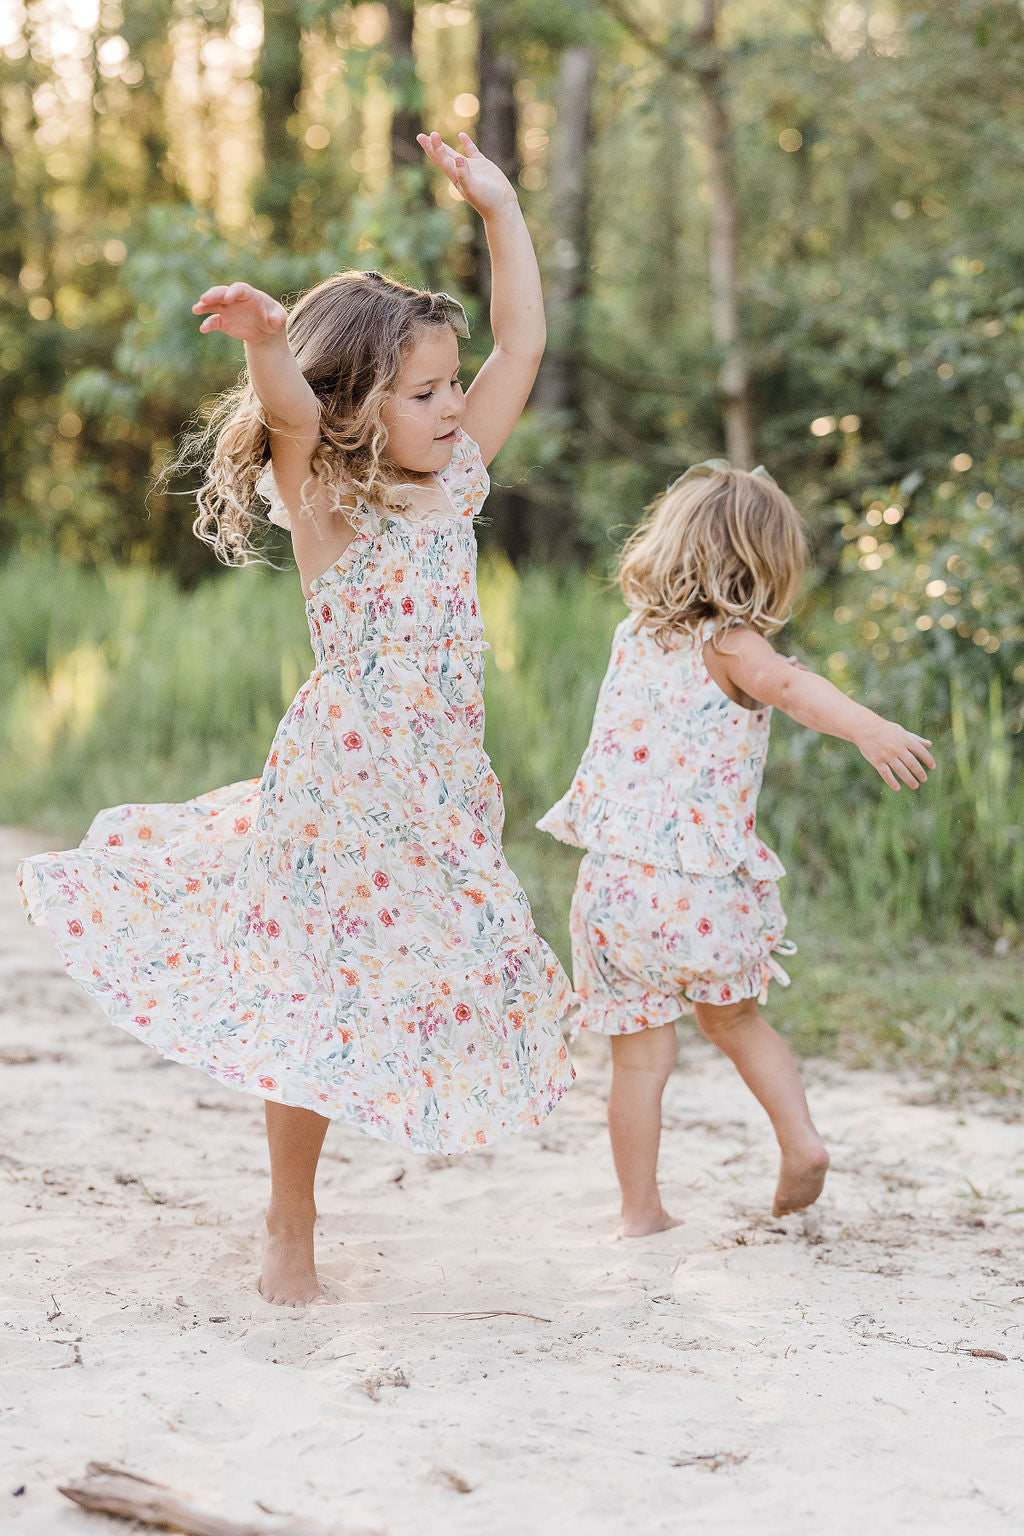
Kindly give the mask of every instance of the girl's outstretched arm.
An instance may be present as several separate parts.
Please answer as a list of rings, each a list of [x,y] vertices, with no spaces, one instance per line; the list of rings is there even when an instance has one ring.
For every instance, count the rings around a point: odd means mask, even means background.
[[[719,648],[712,648],[730,682],[759,703],[776,707],[804,726],[853,742],[890,788],[898,791],[901,781],[914,790],[927,779],[925,769],[937,766],[929,751],[930,741],[904,729],[848,697],[826,679],[792,664],[777,653],[767,640],[749,628],[741,627],[728,632]]]
[[[460,132],[461,152],[449,147],[437,132],[416,136],[422,148],[484,220],[492,270],[490,320],[495,345],[467,393],[464,428],[479,446],[484,464],[489,463],[509,436],[526,403],[543,354],[546,335],[540,277],[532,241],[514,189],[499,167],[482,155],[468,135]]]
[[[202,334],[217,330],[243,341],[250,381],[260,401],[270,436],[275,479],[287,504],[294,497],[301,501],[301,488],[309,472],[309,461],[321,437],[318,400],[300,371],[289,345],[286,332],[287,312],[281,304],[262,291],[240,282],[208,288],[193,307],[193,313],[206,316],[200,327]]]

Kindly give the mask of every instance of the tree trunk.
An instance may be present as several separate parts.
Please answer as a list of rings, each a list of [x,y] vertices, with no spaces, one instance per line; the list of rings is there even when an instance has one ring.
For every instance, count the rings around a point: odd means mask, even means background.
[[[477,135],[478,145],[484,155],[496,163],[515,186],[522,167],[518,144],[518,107],[514,91],[517,75],[517,63],[507,45],[500,22],[494,14],[486,13],[479,18],[478,62],[478,95],[480,104]],[[480,221],[474,221],[473,269],[466,285],[487,305],[490,298],[490,269],[486,243]]]
[[[263,0],[264,37],[254,74],[259,91],[264,161],[264,173],[255,201],[256,211],[270,218],[275,239],[283,244],[288,243],[291,231],[291,206],[296,187],[305,174],[297,142],[287,129],[288,120],[294,114],[303,83],[301,32],[294,5],[288,0]]]
[[[591,46],[574,46],[563,50],[557,96],[557,125],[551,161],[550,189],[557,234],[546,305],[550,344],[534,390],[533,403],[548,409],[578,414],[580,405],[584,340],[582,304],[588,289],[588,219],[590,196],[588,163],[595,56]]]
[[[415,0],[387,0],[389,37],[388,48],[392,62],[385,78],[392,105],[390,141],[392,167],[421,167],[423,155],[416,141],[416,134],[424,130],[423,113],[424,103],[422,86],[417,75],[413,42],[415,15]]]
[[[709,253],[712,336],[721,358],[718,383],[728,459],[736,467],[749,468],[753,461],[753,437],[751,421],[749,377],[742,341],[739,313],[738,262],[739,211],[735,188],[735,172],[729,119],[726,104],[721,56],[717,51],[717,0],[702,0],[701,22],[693,40],[701,45],[703,57],[695,69],[703,104],[703,138],[708,160],[711,207]]]

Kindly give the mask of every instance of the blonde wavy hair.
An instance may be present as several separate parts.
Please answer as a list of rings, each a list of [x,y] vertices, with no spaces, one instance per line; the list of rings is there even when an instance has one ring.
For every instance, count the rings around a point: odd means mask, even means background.
[[[713,644],[734,624],[744,623],[761,635],[770,636],[787,622],[804,572],[806,543],[800,517],[789,498],[765,475],[730,469],[677,482],[647,508],[649,515],[624,546],[619,559],[618,582],[638,628],[649,630],[666,650],[676,636],[696,637],[705,621],[716,620]]]
[[[304,504],[314,488],[324,488],[339,511],[352,494],[385,511],[401,512],[408,507],[408,492],[402,493],[395,465],[387,457],[387,433],[380,414],[395,385],[404,359],[426,327],[452,325],[449,297],[419,290],[377,273],[351,270],[331,276],[301,296],[288,314],[287,335],[293,354],[320,407],[320,441],[311,458],[310,474],[303,489]],[[244,373],[237,386],[217,398],[199,424],[187,433],[175,461],[164,470],[161,481],[181,472],[200,470],[204,477],[196,498],[199,510],[192,530],[225,564],[243,565],[263,560],[252,536],[269,528],[269,519],[255,507],[257,485],[270,457],[269,433],[258,397]]]

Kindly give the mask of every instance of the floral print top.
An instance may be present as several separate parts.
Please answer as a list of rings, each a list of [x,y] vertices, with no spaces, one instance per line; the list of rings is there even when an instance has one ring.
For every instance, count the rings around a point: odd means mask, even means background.
[[[749,710],[731,700],[711,677],[703,660],[703,646],[715,628],[711,620],[696,640],[682,638],[666,651],[648,630],[638,629],[630,615],[615,630],[608,670],[601,687],[589,742],[570,789],[536,825],[560,840],[594,851],[693,874],[726,874],[743,867],[758,880],[778,880],[785,872],[781,863],[756,835],[756,806],[768,747],[771,709]]]

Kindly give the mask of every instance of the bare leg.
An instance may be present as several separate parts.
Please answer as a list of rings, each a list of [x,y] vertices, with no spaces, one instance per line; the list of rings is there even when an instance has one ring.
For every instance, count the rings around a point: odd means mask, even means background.
[[[677,1042],[674,1024],[648,1028],[634,1034],[613,1036],[611,1042],[613,1070],[608,1102],[608,1122],[614,1163],[622,1194],[620,1235],[628,1237],[644,1236],[679,1224],[663,1208],[656,1176],[661,1129],[661,1104],[663,1092],[675,1061]]]
[[[777,1216],[805,1208],[818,1200],[829,1164],[828,1154],[812,1121],[794,1057],[786,1043],[760,1014],[755,999],[746,999],[730,1005],[695,1004],[697,1022],[708,1039],[727,1055],[769,1116],[781,1150],[780,1174],[773,1205],[773,1214]]]
[[[265,1110],[271,1173],[271,1194],[267,1214],[259,1292],[266,1300],[281,1305],[300,1306],[318,1297],[322,1290],[315,1270],[313,1236],[315,1219],[314,1184],[318,1161],[329,1121],[312,1111],[268,1101]]]

